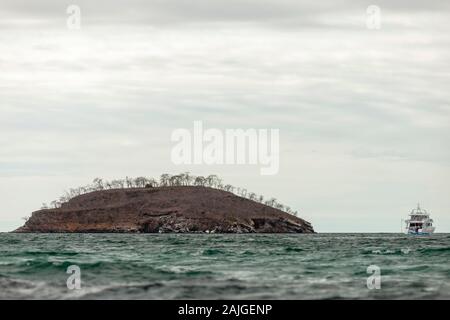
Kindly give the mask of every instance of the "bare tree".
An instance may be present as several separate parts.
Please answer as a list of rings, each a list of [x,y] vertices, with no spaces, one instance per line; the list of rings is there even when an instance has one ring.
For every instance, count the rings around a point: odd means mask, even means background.
[[[110,182],[96,177],[91,185],[71,189],[58,199],[50,203],[50,207],[55,208],[59,208],[63,204],[75,197],[89,192],[107,189],[130,188],[137,187],[141,188],[145,187],[172,186],[187,186],[191,185],[200,186],[208,186],[220,189],[225,191],[234,193],[242,197],[246,197],[251,200],[259,202],[286,212],[293,215],[297,216],[299,212],[291,210],[291,207],[281,204],[274,198],[265,201],[262,195],[258,196],[253,192],[249,192],[244,188],[236,188],[229,184],[224,185],[219,177],[213,174],[206,177],[200,176],[193,176],[188,172],[184,172],[177,175],[172,175],[165,173],[160,176],[159,182],[153,178],[139,177],[134,179],[127,177],[125,179],[113,180]],[[41,209],[49,209],[48,205],[44,203]]]
[[[54,200],[50,203],[50,204],[52,208],[59,208],[60,204],[58,201]]]
[[[100,178],[96,178],[93,180],[93,184],[97,191],[98,190],[103,190],[104,188],[103,184],[103,180]]]
[[[125,183],[123,180],[118,179],[116,180],[112,180],[111,183],[112,188],[117,189],[123,188]]]
[[[229,192],[233,192],[234,188],[232,185],[228,184],[224,186],[224,190]]]
[[[61,196],[58,201],[58,202],[60,205],[69,201],[71,199],[64,196]]]
[[[125,179],[125,183],[127,187],[128,188],[132,188],[133,186],[133,180],[127,176]]]
[[[144,188],[148,181],[148,179],[144,177],[138,177],[134,179],[134,185],[139,188]]]
[[[186,184],[185,174],[183,173],[181,173],[177,175],[178,177],[178,182],[180,186],[181,184],[181,186]]]
[[[170,185],[173,186],[178,186],[182,185],[182,177],[179,175],[175,175],[170,178]]]
[[[184,173],[179,174],[182,185],[189,185],[196,179],[189,173],[191,172],[184,172]]]
[[[205,178],[202,176],[198,176],[195,178],[194,185],[199,186],[204,186],[206,183],[206,178]]]
[[[167,186],[169,185],[171,176],[168,174],[162,174],[160,177],[160,186]]]
[[[147,189],[148,187],[153,188],[158,186],[158,182],[153,178],[149,178],[151,179],[147,179],[146,185]]]
[[[269,199],[271,200],[266,200],[265,203],[266,205],[274,207],[273,206],[275,205],[276,201],[276,199],[274,198]]]
[[[206,179],[207,184],[211,187],[214,187],[220,184],[221,183],[221,179],[216,175],[209,175]]]

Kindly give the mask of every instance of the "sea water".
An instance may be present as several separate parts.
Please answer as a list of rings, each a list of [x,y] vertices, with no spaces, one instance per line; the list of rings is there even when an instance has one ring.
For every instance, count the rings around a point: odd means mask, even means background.
[[[18,234],[0,233],[0,299],[403,299],[450,299],[450,234],[443,234],[421,237],[396,234],[176,234]],[[75,275],[79,281],[79,288],[69,285]],[[77,275],[71,272],[79,269]]]

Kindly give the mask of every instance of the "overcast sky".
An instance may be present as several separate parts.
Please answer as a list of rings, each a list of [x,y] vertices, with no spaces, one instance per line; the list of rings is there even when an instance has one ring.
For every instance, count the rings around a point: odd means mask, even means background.
[[[400,222],[418,202],[432,213],[438,232],[450,232],[450,89],[450,1],[349,1],[252,0],[56,1],[0,1],[0,231],[11,231],[23,223],[21,218],[61,195],[65,189],[89,183],[95,177],[114,178],[143,175],[152,176],[189,170],[194,174],[217,173],[227,182],[279,200],[297,210],[320,232],[400,232]],[[178,127],[191,129],[195,120],[202,120],[207,128],[275,128],[280,130],[280,172],[273,176],[261,176],[259,166],[176,166],[170,161],[171,132]],[[66,9],[71,3],[81,7],[81,30],[68,30]],[[368,30],[366,8],[376,4],[381,10],[381,29]]]

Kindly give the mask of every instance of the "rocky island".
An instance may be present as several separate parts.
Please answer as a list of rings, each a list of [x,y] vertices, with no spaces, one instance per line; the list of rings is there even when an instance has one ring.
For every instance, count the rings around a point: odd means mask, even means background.
[[[260,202],[236,195],[231,192],[201,185],[153,186],[148,185],[144,187],[139,187],[96,190],[75,196],[57,207],[41,209],[33,213],[23,226],[14,231],[20,233],[315,233],[310,223],[294,215]]]

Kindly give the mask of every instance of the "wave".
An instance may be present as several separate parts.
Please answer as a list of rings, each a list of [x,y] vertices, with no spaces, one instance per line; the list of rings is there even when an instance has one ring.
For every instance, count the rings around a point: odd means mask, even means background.
[[[424,297],[441,298],[450,296],[448,261],[450,254],[450,237],[419,238],[372,235],[284,235],[235,235],[101,235],[8,235],[0,235],[0,299],[165,299],[186,298],[191,299],[260,298],[275,299],[310,298],[314,299],[333,298],[366,298],[370,299],[410,297],[414,299]],[[368,292],[365,283],[368,276],[367,267],[372,264],[381,266],[383,289],[377,292]],[[77,265],[81,268],[82,290],[68,291],[66,281],[69,276],[66,272],[69,265]],[[5,245],[12,237],[15,244]]]
[[[29,280],[12,278],[1,276],[0,279],[0,288],[3,288],[0,291],[0,300],[7,299],[38,299],[43,297],[43,294],[47,294],[49,286],[43,281],[33,281]]]
[[[366,255],[405,255],[410,254],[412,250],[408,248],[404,248],[406,249],[394,249],[396,250],[387,249],[383,250],[379,249],[368,249],[362,250],[361,254]]]
[[[24,251],[23,254],[26,255],[36,256],[40,255],[57,256],[75,256],[80,254],[78,252],[68,251]]]
[[[450,247],[433,247],[431,248],[425,248],[418,250],[422,253],[426,255],[433,255],[437,253],[450,253]]]
[[[226,252],[220,249],[206,249],[202,251],[202,254],[206,256],[210,256],[217,255],[225,254]]]
[[[300,252],[304,251],[304,249],[296,247],[286,247],[284,250],[288,252]]]

